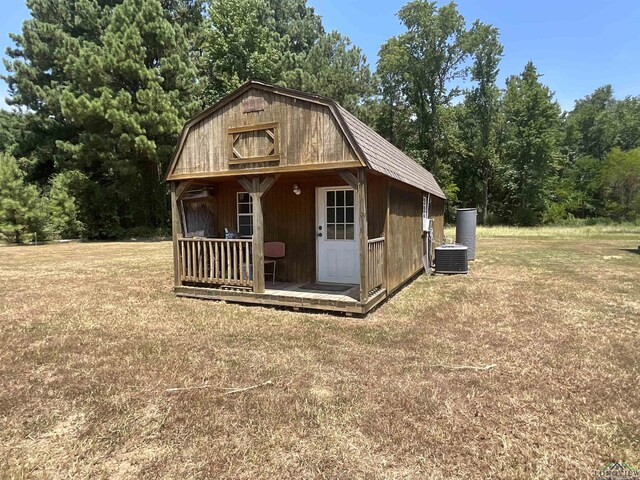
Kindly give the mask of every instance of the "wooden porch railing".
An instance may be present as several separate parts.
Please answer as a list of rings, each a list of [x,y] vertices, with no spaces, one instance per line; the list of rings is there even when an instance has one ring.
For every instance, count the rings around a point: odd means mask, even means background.
[[[368,240],[368,264],[367,287],[369,292],[382,286],[384,275],[384,237],[377,238]]]
[[[252,241],[247,239],[212,239],[190,238],[178,238],[178,245],[180,277],[182,282],[189,282],[251,287],[253,283],[252,266]]]

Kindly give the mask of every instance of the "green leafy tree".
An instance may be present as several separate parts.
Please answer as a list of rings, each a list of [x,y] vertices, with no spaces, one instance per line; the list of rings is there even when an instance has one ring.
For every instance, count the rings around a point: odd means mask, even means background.
[[[613,128],[615,137],[613,142],[615,146],[624,151],[634,149],[640,147],[640,97],[636,96],[629,96],[622,100],[616,100],[614,108],[611,117],[616,126]]]
[[[622,151],[627,151],[640,146],[640,97],[633,97],[617,100],[610,84],[596,89],[592,94],[576,101],[574,109],[566,114],[563,122],[564,136],[562,148],[564,160],[558,172],[558,182],[566,186],[566,191],[573,187],[574,195],[578,202],[568,202],[565,206],[568,215],[575,215],[581,217],[590,217],[598,215],[608,215],[611,210],[605,206],[609,201],[606,197],[606,192],[612,190],[603,188],[600,181],[605,162],[613,148],[618,148]]]
[[[406,56],[407,52],[405,47],[399,38],[393,37],[381,46],[376,74],[378,82],[378,113],[375,123],[376,130],[392,143],[402,149],[409,149],[418,142],[415,136],[412,108],[408,101],[404,92],[404,85],[405,77],[404,66],[407,62]]]
[[[416,142],[413,148],[426,151],[425,162],[427,167],[433,169],[439,154],[448,141],[442,137],[447,129],[443,124],[445,119],[441,114],[444,108],[461,94],[461,89],[455,83],[466,78],[468,73],[466,62],[471,52],[471,46],[469,40],[470,33],[466,28],[464,18],[458,11],[454,1],[438,8],[435,1],[415,0],[401,8],[398,15],[407,31],[391,39],[381,47],[378,69],[379,75],[390,80],[391,85],[400,91],[403,99],[411,108],[411,115],[416,133]]]
[[[497,140],[498,114],[500,106],[500,91],[497,86],[498,66],[503,54],[503,47],[499,41],[499,32],[495,27],[476,21],[473,25],[470,38],[473,55],[473,63],[470,69],[471,79],[475,84],[466,95],[464,104],[466,116],[463,133],[469,154],[469,159],[463,162],[469,171],[459,181],[465,184],[468,202],[474,205],[480,205],[483,223],[487,223],[489,211],[489,190],[497,159]]]
[[[640,148],[635,149],[624,152],[618,148],[614,148],[608,155],[601,171],[601,179],[606,201],[606,213],[613,218],[620,220],[637,220],[640,216]]]
[[[266,0],[213,0],[209,6],[210,28],[205,48],[205,55],[209,76],[206,94],[207,102],[212,103],[249,80],[254,79],[276,84],[281,79],[284,60],[284,53],[281,48],[273,12]]]
[[[574,109],[567,117],[565,131],[565,140],[570,158],[574,158],[582,156],[589,156],[603,160],[615,142],[615,132],[613,128],[613,118],[612,114],[615,104],[611,85],[606,85],[597,89],[591,94],[582,99],[576,101]]]
[[[554,169],[559,131],[560,107],[553,99],[553,92],[539,81],[539,75],[533,63],[529,62],[520,76],[513,76],[508,79],[504,102],[505,130],[505,141],[502,171],[507,193],[502,213],[505,220],[525,225],[532,225],[541,221],[545,208],[545,201],[549,180],[554,173]]]
[[[210,26],[205,49],[206,64],[209,74],[206,91],[207,103],[212,103],[247,81],[253,79],[304,90],[334,98],[352,110],[373,92],[371,73],[362,51],[337,32],[325,33],[320,18],[306,4],[306,0],[213,0],[209,6],[209,18]]]
[[[42,221],[42,212],[39,208],[39,193],[36,186],[25,183],[25,174],[19,167],[15,158],[5,153],[0,153],[0,238],[12,242],[20,243],[31,238],[29,233],[39,233]]]

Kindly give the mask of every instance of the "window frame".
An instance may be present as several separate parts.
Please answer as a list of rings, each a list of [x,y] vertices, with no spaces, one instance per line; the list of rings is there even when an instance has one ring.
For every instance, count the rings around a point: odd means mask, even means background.
[[[249,193],[242,191],[238,191],[236,195],[236,224],[238,235],[243,238],[251,238],[253,234],[253,197]],[[241,229],[240,217],[250,217],[249,225],[250,233],[248,234],[242,232]],[[240,205],[249,205],[249,212],[240,212]],[[241,201],[240,198],[241,195],[248,195],[248,201]]]
[[[431,199],[431,193],[423,196],[422,211],[422,215],[423,231],[428,231],[430,226],[430,221],[429,214]]]
[[[328,241],[356,241],[356,193],[353,188],[345,187],[338,188],[334,187],[325,190],[324,195],[324,224],[326,239]],[[338,206],[338,192],[342,193],[342,204]],[[333,204],[330,206],[329,197],[330,192],[334,194]],[[333,221],[329,220],[329,209],[333,209]],[[352,215],[351,221],[348,220],[347,209],[351,209]],[[351,192],[351,205],[347,204],[347,196]],[[338,211],[342,210],[342,220],[338,221]],[[348,238],[348,231],[352,232],[352,238]],[[337,237],[340,230],[341,236]],[[331,225],[334,229],[329,229]],[[333,236],[329,233],[333,231]],[[349,230],[349,226],[353,227]]]
[[[229,165],[237,165],[250,163],[267,162],[273,162],[281,160],[280,159],[279,121],[270,123],[258,124],[247,126],[232,127],[228,129],[228,150],[227,154]],[[268,150],[257,156],[243,157],[235,148],[237,142],[241,139],[244,134],[254,133],[264,131],[267,136],[271,139],[272,145]]]

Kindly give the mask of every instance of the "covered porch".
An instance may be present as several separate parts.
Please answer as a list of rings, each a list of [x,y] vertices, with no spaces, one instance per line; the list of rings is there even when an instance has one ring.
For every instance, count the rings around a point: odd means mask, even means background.
[[[174,282],[176,294],[183,296],[256,304],[359,313],[364,313],[386,298],[385,225],[386,209],[367,209],[369,202],[380,203],[381,192],[387,190],[380,185],[385,179],[368,173],[363,169],[349,169],[294,173],[190,179],[172,182],[172,201],[174,244]],[[353,255],[355,277],[337,278],[337,282],[327,281],[322,272],[323,262],[348,263]],[[272,264],[265,265],[265,242],[282,241],[286,246],[286,256],[277,265],[275,279],[270,275]],[[326,256],[320,245],[348,244],[354,253],[338,260]],[[342,205],[336,206],[323,203],[325,192],[334,190],[354,193],[342,196]],[[225,231],[236,230],[241,238],[225,238]],[[344,216],[333,217],[332,209],[343,209]],[[243,200],[249,197],[251,205],[249,215]],[[193,194],[208,190],[207,196]],[[250,224],[250,236],[246,228]]]

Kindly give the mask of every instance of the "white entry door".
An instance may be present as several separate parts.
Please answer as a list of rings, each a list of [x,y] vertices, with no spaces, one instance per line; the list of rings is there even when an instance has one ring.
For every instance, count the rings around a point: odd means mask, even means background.
[[[323,187],[316,190],[317,223],[316,227],[317,243],[317,281],[334,283],[359,284],[359,229],[357,197],[354,190],[348,187]]]

